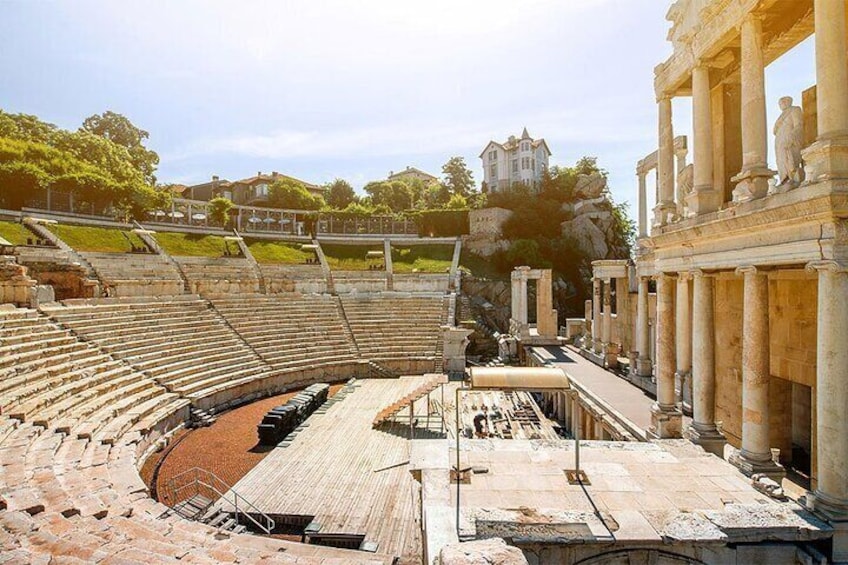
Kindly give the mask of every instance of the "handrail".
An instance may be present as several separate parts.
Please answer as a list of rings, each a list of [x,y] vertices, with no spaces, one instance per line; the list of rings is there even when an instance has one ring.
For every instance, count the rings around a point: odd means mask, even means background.
[[[269,516],[263,512],[250,501],[241,495],[223,480],[212,472],[198,467],[193,467],[174,476],[168,482],[168,491],[174,503],[177,499],[177,494],[190,487],[195,487],[195,494],[199,494],[199,487],[201,486],[216,494],[219,500],[222,499],[233,506],[237,522],[239,515],[243,515],[264,533],[269,534],[275,529],[275,521]],[[251,510],[261,517],[262,523],[244,509]],[[233,498],[229,500],[228,494]],[[186,476],[190,479],[185,481]]]

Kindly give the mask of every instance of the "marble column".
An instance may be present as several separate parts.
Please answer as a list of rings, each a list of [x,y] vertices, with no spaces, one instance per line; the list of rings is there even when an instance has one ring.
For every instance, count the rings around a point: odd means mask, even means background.
[[[702,446],[706,450],[722,458],[726,439],[717,431],[715,420],[715,394],[716,390],[715,361],[714,291],[714,278],[700,271],[693,272],[693,307],[692,316],[693,320],[692,339],[698,346],[694,348],[692,360],[693,408],[693,421],[686,434],[692,442]]]
[[[676,348],[676,370],[675,375],[676,399],[687,411],[691,406],[691,397],[689,387],[691,383],[692,349],[692,327],[690,314],[689,281],[689,272],[682,272],[677,276],[676,308],[675,312],[676,322],[676,336],[675,340]]]
[[[715,189],[713,175],[713,144],[711,98],[709,68],[703,65],[698,65],[692,71],[693,105],[693,190],[686,199],[689,213],[693,215],[699,215],[709,213],[718,210],[722,201],[722,194]]]
[[[592,326],[593,346],[594,352],[600,354],[602,350],[602,341],[601,304],[602,300],[601,293],[601,280],[596,278],[593,281],[593,317]]]
[[[522,269],[520,278],[519,297],[519,319],[522,325],[522,328],[528,324],[528,279],[526,271]]]
[[[668,223],[669,215],[674,213],[676,209],[674,201],[675,186],[674,161],[674,142],[671,98],[666,96],[661,98],[658,103],[658,134],[659,140],[657,156],[658,198],[654,211],[654,225],[662,226]]]
[[[646,193],[647,189],[646,184],[646,174],[640,171],[637,172],[638,180],[638,237],[641,238],[647,237],[647,197]]]
[[[848,178],[848,58],[846,38],[846,8],[844,3],[837,0],[815,0],[814,7],[818,139],[812,145],[802,151],[806,174],[806,182],[812,183],[831,180]]]
[[[657,315],[656,362],[657,400],[651,408],[652,424],[649,434],[657,438],[676,438],[681,436],[681,413],[676,407],[674,389],[675,353],[674,277],[660,273],[657,277]]]
[[[511,319],[518,321],[520,316],[519,312],[520,310],[519,306],[520,300],[520,286],[521,282],[514,272],[511,278]]]
[[[817,121],[819,138],[829,138],[848,134],[848,57],[846,41],[846,3],[833,0],[815,0],[814,4],[817,95]]]
[[[604,279],[603,283],[603,328],[602,332],[603,350],[607,367],[614,368],[617,366],[617,359],[618,349],[612,341],[612,313],[611,302],[612,286],[614,283],[614,279]]]
[[[811,265],[818,273],[817,351],[816,400],[817,462],[818,485],[811,498],[814,507],[835,520],[848,520],[848,418],[845,413],[848,402],[848,348],[846,344],[848,331],[848,271],[832,260]],[[848,560],[848,543],[843,539],[841,549],[843,559]]]
[[[766,273],[754,267],[747,266],[737,269],[737,273],[744,276],[742,347],[742,448],[731,457],[730,461],[749,477],[756,472],[779,477],[783,475],[782,467],[773,462],[769,443],[769,391],[770,369],[769,324],[769,300],[768,277]]]
[[[652,374],[652,366],[649,319],[649,290],[647,277],[639,277],[637,303],[637,346],[639,354],[637,360],[636,373],[642,377],[650,377]]]
[[[748,14],[743,21],[741,29],[741,123],[743,160],[742,171],[732,179],[737,184],[733,192],[733,202],[742,202],[766,196],[768,189],[768,179],[773,177],[776,173],[768,168],[767,163],[768,142],[767,137],[766,106],[764,62],[762,39],[762,22],[760,16],[753,14]]]
[[[581,346],[587,349],[592,346],[591,341],[594,334],[593,311],[593,302],[590,298],[584,301],[584,311],[585,329],[584,334],[581,339]]]

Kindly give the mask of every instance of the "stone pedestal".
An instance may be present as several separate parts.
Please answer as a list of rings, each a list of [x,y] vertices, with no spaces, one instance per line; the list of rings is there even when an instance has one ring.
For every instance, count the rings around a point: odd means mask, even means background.
[[[474,330],[447,326],[442,326],[444,344],[443,349],[443,371],[449,375],[464,374],[466,366],[466,349],[469,342],[468,337],[472,334]]]
[[[657,439],[680,438],[682,434],[682,413],[675,407],[664,407],[657,403],[654,403],[651,408],[651,427],[648,431],[648,435],[652,438]]]
[[[848,179],[848,135],[830,139],[820,139],[801,151],[805,166],[805,184],[835,180],[841,180]]]
[[[733,191],[733,203],[739,203],[761,198],[767,195],[769,190],[769,180],[773,179],[777,172],[764,167],[755,167],[744,171],[730,179],[737,184]]]

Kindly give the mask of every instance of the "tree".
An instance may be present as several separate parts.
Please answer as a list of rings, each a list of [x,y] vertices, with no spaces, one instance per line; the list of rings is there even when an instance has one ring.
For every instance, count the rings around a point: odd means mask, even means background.
[[[229,213],[234,205],[232,201],[227,198],[221,196],[217,196],[209,201],[209,219],[216,223],[226,226],[230,219]]]
[[[474,187],[473,175],[466,165],[462,157],[456,156],[451,158],[443,165],[442,170],[444,177],[444,183],[450,190],[454,194],[459,194],[466,197],[473,191]]]
[[[334,209],[340,210],[345,208],[350,204],[356,201],[356,195],[352,186],[345,180],[337,178],[331,183],[327,184],[327,205]]]
[[[405,183],[401,181],[375,181],[367,184],[364,188],[365,192],[370,196],[371,202],[374,207],[384,205],[394,212],[400,212],[412,208],[413,202],[413,194],[411,188]]]
[[[448,202],[445,206],[445,208],[450,209],[468,209],[468,203],[466,199],[463,195],[459,194],[453,194]]]
[[[44,187],[47,177],[44,171],[32,163],[18,162],[0,163],[0,200],[6,208],[19,209],[25,205],[28,199],[32,197],[36,191]]]
[[[422,197],[422,204],[424,209],[431,209],[440,208],[446,205],[449,201],[451,197],[450,189],[442,183],[432,182],[425,190]]]
[[[281,178],[272,183],[269,189],[269,201],[272,206],[285,209],[308,210],[318,210],[326,205],[322,197],[313,195],[309,192],[303,184],[293,179],[285,178]]]
[[[107,111],[102,114],[96,114],[89,117],[84,120],[81,130],[86,131],[109,140],[119,146],[126,148],[129,153],[131,162],[142,174],[147,183],[154,184],[156,180],[154,174],[160,158],[157,153],[144,147],[143,141],[149,138],[149,133],[133,125],[131,121],[123,115],[111,111]]]

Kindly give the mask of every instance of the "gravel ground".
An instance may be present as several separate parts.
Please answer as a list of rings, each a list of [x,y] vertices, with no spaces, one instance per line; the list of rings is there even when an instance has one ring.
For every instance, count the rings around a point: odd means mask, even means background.
[[[186,437],[165,457],[160,469],[157,485],[160,489],[173,477],[184,471],[197,467],[212,472],[229,485],[233,485],[245,475],[267,455],[269,448],[260,448],[257,444],[257,436],[256,427],[271,408],[283,404],[300,391],[292,391],[287,393],[260,400],[219,415],[215,423],[211,426],[184,432]],[[149,484],[156,462],[161,458],[161,454],[156,454],[145,463],[141,473],[142,478]],[[334,395],[343,385],[339,384],[330,386],[330,396]]]

